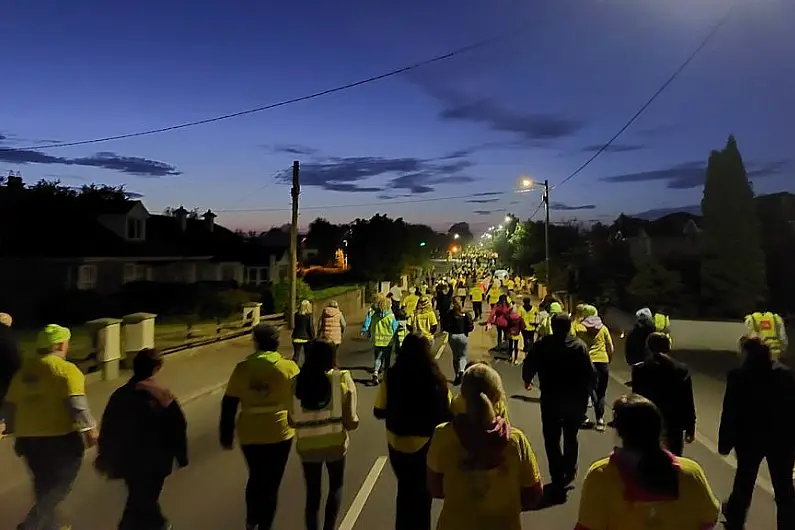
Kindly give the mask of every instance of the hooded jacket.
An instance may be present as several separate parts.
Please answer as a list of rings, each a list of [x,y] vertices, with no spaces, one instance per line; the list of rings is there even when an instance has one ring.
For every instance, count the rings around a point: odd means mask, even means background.
[[[644,361],[648,355],[646,344],[647,339],[650,334],[656,331],[651,311],[647,308],[643,308],[636,313],[637,323],[627,336],[625,348],[625,355],[627,364],[631,366]]]
[[[320,318],[320,323],[318,333],[318,338],[338,345],[342,343],[342,337],[346,326],[346,322],[340,309],[336,307],[325,307]]]
[[[520,313],[511,308],[507,316],[507,332],[509,336],[514,337],[518,337],[525,328],[525,324],[523,319]]]
[[[592,363],[609,363],[614,349],[612,338],[608,329],[603,323],[600,316],[586,316],[577,326],[577,336],[586,344]]]
[[[511,306],[506,303],[497,303],[492,310],[488,320],[488,324],[492,324],[499,328],[506,328],[508,325],[508,316],[511,310]]]

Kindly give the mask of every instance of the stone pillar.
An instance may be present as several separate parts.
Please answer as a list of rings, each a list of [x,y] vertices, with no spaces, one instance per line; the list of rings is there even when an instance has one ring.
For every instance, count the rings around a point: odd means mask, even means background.
[[[262,303],[256,302],[250,302],[243,304],[242,309],[243,318],[245,325],[253,327],[258,325],[261,321],[261,309]]]
[[[102,318],[86,322],[92,341],[92,350],[96,353],[98,362],[103,375],[103,380],[112,380],[118,378],[119,374],[121,355],[121,326],[122,320],[111,318]]]
[[[155,320],[157,315],[146,313],[134,313],[123,317],[124,327],[124,338],[125,364],[131,363],[136,353],[144,348],[155,348]]]
[[[381,281],[379,282],[378,283],[378,292],[383,294],[387,294],[389,292],[390,288],[390,282],[388,281]]]

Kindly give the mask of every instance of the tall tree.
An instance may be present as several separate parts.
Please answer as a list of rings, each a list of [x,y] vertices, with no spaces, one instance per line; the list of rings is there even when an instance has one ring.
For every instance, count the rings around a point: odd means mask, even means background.
[[[456,239],[463,246],[469,245],[474,241],[474,236],[468,223],[464,222],[459,222],[452,225],[448,231],[448,234],[451,239]]]
[[[701,283],[702,307],[711,316],[739,317],[753,310],[756,304],[765,298],[766,290],[765,258],[760,241],[760,225],[754,201],[754,193],[750,183],[734,136],[730,135],[723,150],[712,152],[709,158],[702,202],[703,224]]]
[[[310,223],[306,238],[306,246],[317,251],[317,262],[324,265],[332,264],[335,260],[337,250],[342,246],[347,227],[333,224],[323,218],[318,218]]]

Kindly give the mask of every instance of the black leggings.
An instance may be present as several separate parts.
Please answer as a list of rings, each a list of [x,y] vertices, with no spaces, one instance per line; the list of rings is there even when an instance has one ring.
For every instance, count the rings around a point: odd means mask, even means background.
[[[261,530],[271,530],[277,509],[279,489],[288,460],[292,444],[292,439],[271,444],[242,445],[242,449],[249,471],[249,477],[246,488],[246,521],[250,526],[254,526]]]
[[[322,474],[324,462],[308,462],[302,462],[306,489],[305,522],[307,530],[316,530],[320,528],[318,518],[322,493]],[[345,458],[325,462],[329,477],[329,493],[326,501],[323,530],[332,530],[336,529],[336,522],[340,508],[343,490],[345,463]]]
[[[404,453],[389,447],[389,458],[397,480],[396,511],[395,530],[431,530],[431,513],[432,499],[427,487],[427,457],[430,441],[421,449],[414,453]]]

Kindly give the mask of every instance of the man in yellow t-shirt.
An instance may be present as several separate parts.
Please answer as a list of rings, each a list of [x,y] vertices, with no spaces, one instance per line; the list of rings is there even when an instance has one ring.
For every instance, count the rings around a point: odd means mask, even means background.
[[[71,490],[80,470],[86,445],[90,447],[96,445],[98,434],[95,421],[90,411],[86,397],[84,376],[77,366],[66,360],[71,333],[69,329],[53,324],[44,327],[37,336],[37,355],[27,358],[12,380],[2,408],[1,424],[4,419],[7,432],[16,436],[15,450],[26,462],[34,481],[35,505],[19,529],[58,528],[57,508]]]
[[[472,287],[469,292],[473,308],[474,316],[476,321],[479,321],[482,316],[482,305],[484,294],[483,288],[480,284],[476,283]]]
[[[220,426],[220,441],[223,449],[230,450],[234,447],[235,430],[249,470],[249,484],[247,494],[247,525],[252,528],[268,529],[272,527],[277,505],[279,488],[287,463],[295,433],[288,421],[288,412],[292,404],[293,380],[299,372],[297,364],[291,360],[283,358],[279,351],[279,332],[272,326],[260,324],[252,332],[256,352],[239,363],[231,375],[222,403]]]

